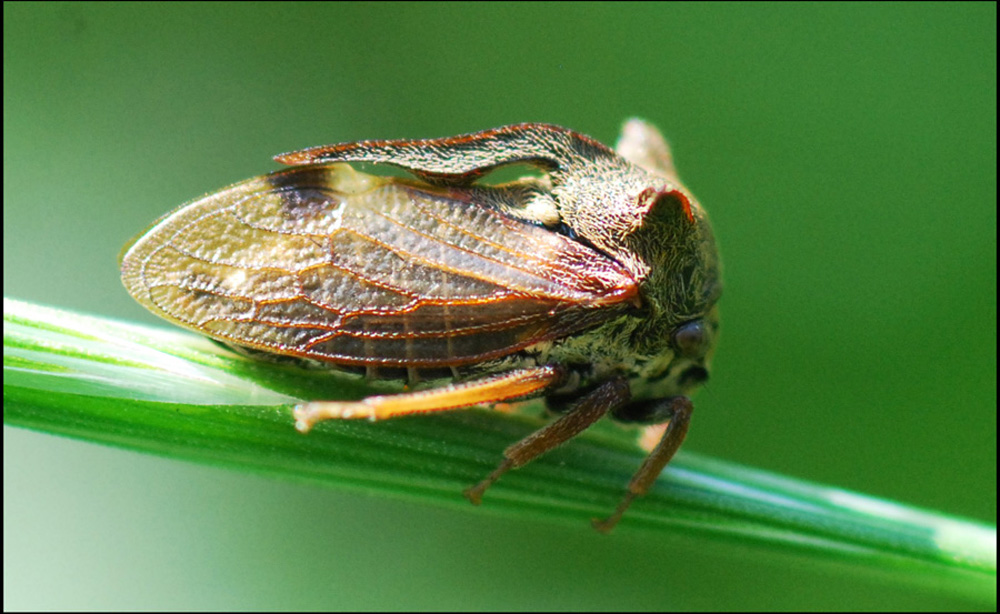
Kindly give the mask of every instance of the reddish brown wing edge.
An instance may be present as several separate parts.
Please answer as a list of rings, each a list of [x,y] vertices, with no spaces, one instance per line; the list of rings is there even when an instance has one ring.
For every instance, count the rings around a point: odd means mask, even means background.
[[[223,342],[278,354],[348,365],[404,367],[458,366],[494,359],[595,326],[623,312],[637,300],[637,283],[623,267],[604,255],[565,236],[500,214],[476,200],[487,187],[437,188],[406,181],[367,176],[340,164],[300,167],[245,181],[190,203],[163,218],[126,250],[121,263],[123,283],[135,299],[159,316]]]

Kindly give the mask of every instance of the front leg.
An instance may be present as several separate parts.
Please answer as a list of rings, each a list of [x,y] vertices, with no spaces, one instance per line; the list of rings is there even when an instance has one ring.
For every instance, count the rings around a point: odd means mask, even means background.
[[[615,417],[619,420],[626,422],[656,423],[669,421],[659,443],[650,453],[636,472],[630,482],[626,494],[618,506],[608,518],[602,520],[594,519],[591,524],[600,532],[609,532],[619,521],[634,499],[647,493],[662,471],[679,449],[687,434],[693,407],[692,402],[685,396],[676,396],[663,399],[620,406],[615,411]]]
[[[627,380],[621,376],[603,384],[583,397],[567,412],[549,424],[507,448],[503,453],[504,459],[496,469],[483,480],[463,493],[474,504],[479,504],[485,491],[505,473],[509,470],[520,467],[541,455],[562,444],[583,431],[609,412],[623,406],[630,397],[630,389]]]

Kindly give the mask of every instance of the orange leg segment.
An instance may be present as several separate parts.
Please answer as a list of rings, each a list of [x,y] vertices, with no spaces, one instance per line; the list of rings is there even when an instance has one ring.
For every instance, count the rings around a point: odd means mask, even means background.
[[[297,429],[305,433],[317,422],[328,419],[364,419],[375,420],[407,415],[451,410],[479,404],[515,400],[536,395],[557,384],[565,375],[559,366],[547,365],[516,370],[468,382],[456,383],[439,388],[392,395],[375,396],[352,402],[311,402],[297,406],[294,412]],[[627,406],[631,396],[627,380],[621,376],[604,383],[581,398],[571,410],[505,450],[500,464],[484,479],[463,492],[472,503],[479,505],[487,489],[509,470],[517,468],[573,438],[605,415]],[[688,397],[678,396],[662,400],[669,422],[659,442],[634,475],[620,504],[607,519],[593,521],[593,527],[606,533],[615,526],[634,499],[645,494],[680,447],[687,433],[693,406]]]
[[[333,402],[323,401],[304,403],[295,408],[296,429],[306,433],[319,421],[330,419],[362,419],[377,420],[420,413],[426,413],[451,410],[475,405],[516,399],[537,394],[562,379],[562,370],[555,366],[547,365],[516,370],[468,382],[458,383],[438,388],[413,392],[369,397],[359,401],[345,402]]]

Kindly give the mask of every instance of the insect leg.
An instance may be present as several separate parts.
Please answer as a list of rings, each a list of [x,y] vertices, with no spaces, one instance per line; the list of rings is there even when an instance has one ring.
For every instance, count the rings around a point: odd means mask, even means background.
[[[630,397],[630,390],[626,379],[619,377],[605,383],[585,396],[569,411],[554,421],[509,447],[503,453],[504,459],[496,469],[480,482],[464,491],[465,496],[474,504],[478,505],[481,501],[483,493],[508,470],[522,466],[537,457],[567,441],[587,428],[611,410],[626,403]]]
[[[499,166],[515,163],[531,164],[549,171],[564,171],[580,159],[608,158],[617,156],[611,149],[589,137],[558,126],[538,123],[524,123],[459,136],[433,139],[401,140],[374,140],[315,147],[276,156],[278,162],[290,165],[355,161],[388,164],[411,171],[429,183],[455,185],[469,184]]]
[[[603,532],[608,532],[615,526],[634,499],[645,494],[656,480],[662,470],[675,454],[683,442],[687,432],[693,408],[692,402],[684,395],[663,399],[664,407],[657,409],[671,415],[669,423],[659,443],[648,456],[632,478],[628,486],[628,491],[614,512],[606,519],[592,521],[594,527]]]
[[[453,384],[439,388],[413,392],[369,397],[359,401],[343,402],[320,401],[301,404],[294,409],[296,428],[302,432],[308,432],[316,422],[328,419],[349,419],[366,418],[372,420],[455,409],[483,403],[511,400],[536,394],[562,379],[563,373],[559,367],[547,365],[538,367],[519,369],[473,381]]]

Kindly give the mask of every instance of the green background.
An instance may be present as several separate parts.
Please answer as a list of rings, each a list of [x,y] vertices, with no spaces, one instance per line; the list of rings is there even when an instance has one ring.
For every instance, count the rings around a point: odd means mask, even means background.
[[[700,393],[687,449],[803,478],[996,523],[996,4],[844,5],[452,4],[109,5],[4,3],[4,295],[136,321],[155,322],[120,287],[115,260],[121,245],[161,214],[207,191],[277,168],[269,156],[291,149],[355,139],[444,136],[528,120],[562,124],[613,144],[622,120],[635,114],[656,123],[671,140],[681,175],[711,213],[724,255],[723,335],[710,385]],[[488,507],[455,511],[274,481],[252,475],[180,463],[4,427],[4,608],[626,609],[953,608],[963,604],[912,586],[886,586],[845,569],[813,568],[806,559],[721,548],[683,537],[657,542],[622,528],[610,537],[579,528],[492,517]]]

